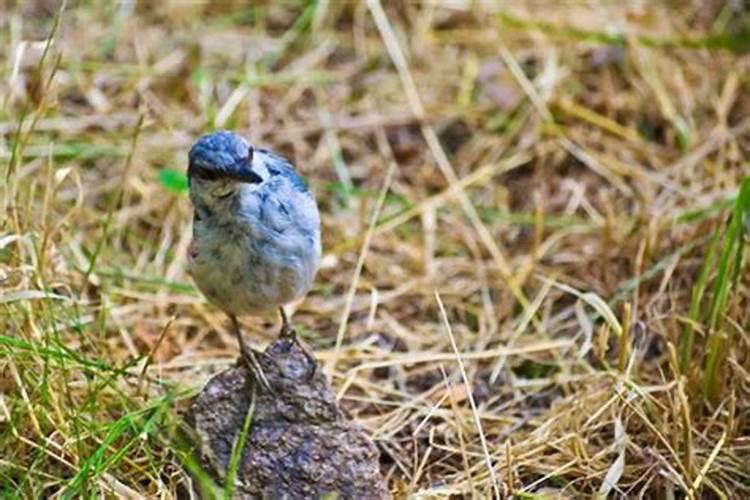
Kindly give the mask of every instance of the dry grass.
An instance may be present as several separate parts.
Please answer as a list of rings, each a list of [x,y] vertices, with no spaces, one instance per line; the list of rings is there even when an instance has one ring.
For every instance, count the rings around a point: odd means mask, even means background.
[[[467,1],[346,3],[336,0],[246,8],[228,1],[209,7],[200,2],[130,3],[71,2],[61,14],[54,0],[8,5],[0,19],[2,78],[0,86],[0,187],[0,489],[9,497],[174,497],[186,493],[192,462],[178,436],[179,411],[209,376],[232,363],[237,351],[224,316],[199,297],[183,271],[191,219],[182,176],[188,147],[198,134],[216,127],[231,128],[291,156],[316,192],[323,214],[325,258],[314,290],[296,311],[295,321],[324,364],[345,406],[366,426],[382,452],[382,468],[395,497],[493,496],[578,498],[592,495],[746,499],[750,494],[750,281],[744,248],[750,215],[750,138],[749,19],[739,2],[534,2],[513,2],[505,9]],[[272,319],[247,318],[244,327],[259,345],[269,341],[277,327]]]

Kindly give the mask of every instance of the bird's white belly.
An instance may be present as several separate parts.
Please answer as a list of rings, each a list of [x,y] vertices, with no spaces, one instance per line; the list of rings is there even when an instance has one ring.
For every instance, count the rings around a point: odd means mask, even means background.
[[[238,316],[264,314],[301,297],[310,288],[313,278],[301,255],[293,253],[282,254],[267,246],[262,252],[256,250],[254,245],[246,239],[233,240],[225,238],[200,238],[193,241],[190,246],[188,271],[201,291],[211,303],[229,314]]]

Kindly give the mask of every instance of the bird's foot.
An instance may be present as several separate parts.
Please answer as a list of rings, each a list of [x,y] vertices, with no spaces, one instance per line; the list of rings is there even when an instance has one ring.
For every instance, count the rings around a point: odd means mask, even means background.
[[[261,365],[257,357],[264,354],[250,348],[245,342],[241,330],[239,322],[234,314],[229,316],[232,323],[234,332],[240,348],[240,359],[247,369],[254,375],[254,379],[262,388],[271,393],[275,393],[274,392],[264,373]]]
[[[305,380],[311,380],[314,376],[317,370],[317,362],[315,358],[305,345],[303,345],[298,336],[296,331],[288,322],[284,322],[280,331],[279,338],[287,343],[288,346],[295,345],[301,350],[307,361],[310,369]]]
[[[258,356],[263,354],[252,349],[243,349],[240,355],[241,362],[244,364],[246,369],[251,373],[252,373],[256,383],[260,385],[262,389],[273,394],[274,391],[266,377],[258,358]]]

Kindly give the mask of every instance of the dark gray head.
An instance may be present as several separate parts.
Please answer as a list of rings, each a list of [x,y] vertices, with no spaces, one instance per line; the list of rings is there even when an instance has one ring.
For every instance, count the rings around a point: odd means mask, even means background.
[[[253,170],[253,163],[254,149],[247,141],[240,136],[230,131],[217,131],[200,137],[190,150],[189,155],[188,179],[191,184],[196,180],[201,181],[207,181],[212,185],[214,180],[222,184],[228,184],[228,181],[256,184],[263,181],[261,174]]]

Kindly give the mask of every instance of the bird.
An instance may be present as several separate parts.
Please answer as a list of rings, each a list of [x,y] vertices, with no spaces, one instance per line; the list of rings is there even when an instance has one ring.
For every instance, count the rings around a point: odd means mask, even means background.
[[[300,299],[311,289],[319,266],[321,255],[320,215],[315,197],[290,161],[268,149],[254,146],[236,132],[220,130],[199,137],[189,150],[187,174],[190,200],[193,208],[192,240],[189,245],[187,271],[201,292],[209,302],[228,315],[240,348],[242,358],[267,387],[255,354],[244,341],[238,318],[247,315],[264,316],[276,310],[280,311],[282,324],[279,337],[299,346],[311,364],[310,378],[315,374],[316,360],[301,343],[283,307]]]

